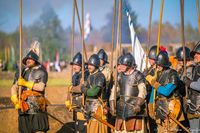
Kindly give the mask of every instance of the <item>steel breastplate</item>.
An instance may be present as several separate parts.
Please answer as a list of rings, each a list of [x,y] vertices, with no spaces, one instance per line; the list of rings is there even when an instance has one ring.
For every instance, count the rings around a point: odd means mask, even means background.
[[[120,94],[121,98],[124,98],[125,100],[126,101],[132,97],[137,97],[139,93],[139,91],[137,85],[138,87],[138,83],[135,76],[135,73],[134,73],[130,75],[127,75],[121,74],[121,78],[119,82]]]

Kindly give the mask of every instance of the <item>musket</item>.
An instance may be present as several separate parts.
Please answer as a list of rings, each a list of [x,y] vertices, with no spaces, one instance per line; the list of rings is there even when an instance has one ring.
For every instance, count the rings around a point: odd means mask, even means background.
[[[164,110],[166,109],[164,109],[160,106],[157,107],[162,111],[167,115],[168,115],[171,120],[172,120],[181,127],[187,132],[190,133],[189,129],[188,129],[185,127],[177,120],[172,116],[170,112],[168,113]]]

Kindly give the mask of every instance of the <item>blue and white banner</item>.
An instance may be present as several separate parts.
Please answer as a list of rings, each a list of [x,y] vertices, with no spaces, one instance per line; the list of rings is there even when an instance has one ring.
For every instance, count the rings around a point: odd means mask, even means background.
[[[146,55],[143,49],[137,36],[134,29],[133,23],[131,19],[130,13],[127,10],[126,13],[128,18],[128,22],[130,31],[132,46],[132,53],[135,58],[135,59],[137,66],[137,70],[141,71],[142,72],[146,67]],[[148,65],[149,67],[149,62]]]

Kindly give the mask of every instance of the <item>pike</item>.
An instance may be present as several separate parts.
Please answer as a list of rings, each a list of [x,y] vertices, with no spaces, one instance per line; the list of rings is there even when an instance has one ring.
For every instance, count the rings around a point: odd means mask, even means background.
[[[20,44],[19,48],[20,49],[19,53],[20,51],[19,56],[20,54],[19,59],[19,76],[21,76],[22,72],[22,0],[20,0],[20,18],[19,22],[20,20],[20,25],[19,29],[20,33],[20,41],[19,46]],[[21,101],[21,94],[22,90],[20,85],[19,87],[18,96],[19,104]]]

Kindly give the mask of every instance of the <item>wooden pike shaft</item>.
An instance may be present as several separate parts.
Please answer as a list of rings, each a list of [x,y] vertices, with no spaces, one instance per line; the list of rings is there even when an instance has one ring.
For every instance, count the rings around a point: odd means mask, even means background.
[[[82,0],[82,32],[81,30],[82,34],[82,57],[83,55],[82,62],[82,81],[84,81],[84,63],[85,65],[84,60],[84,56],[85,50],[84,45],[85,47],[84,43],[85,45],[84,40],[84,0]],[[82,95],[82,105],[84,105],[84,92]]]
[[[22,0],[20,0],[20,21],[19,19],[20,23],[20,28],[19,26],[20,30],[19,28],[20,36],[20,41],[19,46],[20,44],[19,49],[20,49],[19,54],[19,76],[21,76],[22,70],[21,72],[22,66],[22,37],[23,39],[22,34]],[[19,90],[18,92],[19,98],[18,96],[19,100],[19,104],[21,101],[21,86],[19,86]]]
[[[164,4],[164,0],[162,0],[160,8],[160,17],[158,29],[158,34],[157,47],[157,56],[159,52],[160,43],[161,33],[162,19],[163,10]],[[155,101],[156,95],[156,91],[154,88],[154,99],[153,106],[153,110],[155,110]]]
[[[147,51],[148,54],[149,50],[151,43],[151,27],[152,17],[153,5],[153,1],[155,0],[151,0],[150,14],[149,18],[148,31],[148,40]],[[146,58],[146,70],[148,66],[148,58]]]
[[[112,46],[111,59],[111,72],[113,72],[113,61],[114,47],[114,37],[115,27],[116,13],[116,0],[114,0],[114,11],[113,18],[112,31]]]
[[[76,0],[74,0],[75,4],[75,9],[78,20],[79,26],[79,28],[81,32],[81,36],[85,37],[83,36],[84,32],[83,33],[84,30],[84,26],[83,24],[81,28],[81,24],[80,17],[77,4]],[[84,53],[85,57],[85,61],[87,61],[87,55],[85,43],[84,39],[81,41],[83,41],[82,44],[83,42]],[[84,19],[85,18],[81,19],[84,20]],[[84,22],[81,23],[84,24]]]

